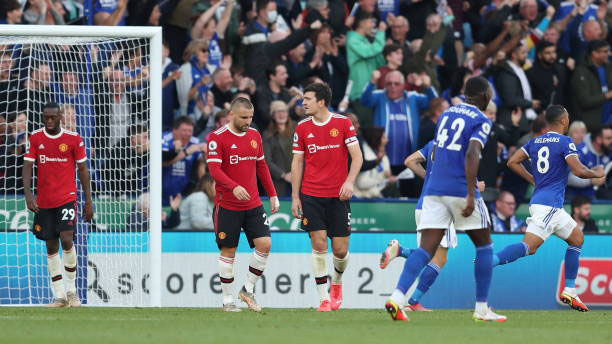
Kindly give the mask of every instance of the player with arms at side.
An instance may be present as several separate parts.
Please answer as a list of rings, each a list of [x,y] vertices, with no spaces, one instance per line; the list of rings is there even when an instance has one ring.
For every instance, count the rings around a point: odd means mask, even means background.
[[[23,176],[24,191],[28,209],[34,212],[33,234],[39,239],[46,242],[48,266],[54,298],[49,307],[79,307],[81,303],[77,294],[75,281],[77,258],[73,240],[77,217],[75,167],[75,162],[78,168],[79,177],[85,196],[84,220],[89,223],[93,217],[93,210],[90,185],[90,177],[86,162],[87,158],[83,141],[78,133],[63,129],[60,124],[60,109],[57,103],[46,103],[43,109],[43,120],[44,128],[34,131],[29,138],[28,150],[24,157]],[[33,163],[37,163],[37,196],[36,199],[31,191]],[[60,239],[63,252],[63,262],[66,281],[62,279],[62,263],[60,259],[58,238]]]
[[[492,246],[489,227],[489,216],[485,205],[476,187],[480,153],[489,136],[492,122],[482,113],[490,101],[492,92],[486,79],[479,77],[474,77],[467,80],[465,87],[466,102],[452,107],[445,111],[438,120],[431,172],[424,190],[422,212],[417,230],[421,232],[420,248],[413,250],[408,257],[396,288],[384,306],[393,320],[408,320],[404,312],[405,293],[434,255],[445,233],[453,222],[456,229],[466,232],[476,247],[475,278],[476,282],[476,304],[473,316],[474,320],[493,321],[505,321],[506,317],[494,313],[487,305],[487,301],[492,272]]]
[[[564,195],[570,170],[575,175],[581,178],[600,178],[604,176],[604,172],[601,166],[591,170],[583,165],[579,160],[575,145],[570,137],[563,135],[567,132],[569,125],[569,115],[565,108],[559,105],[552,105],[546,110],[545,117],[549,127],[549,132],[539,137],[531,139],[528,143],[512,155],[507,164],[509,168],[535,186],[534,192],[530,202],[530,216],[527,220],[527,229],[522,242],[509,245],[493,256],[493,266],[511,263],[521,257],[534,254],[547,238],[553,234],[566,241],[569,245],[565,254],[565,286],[560,296],[560,300],[578,311],[589,311],[578,297],[575,288],[575,282],[579,266],[579,257],[584,239],[584,235],[573,218],[563,209]],[[527,159],[531,160],[531,173],[529,173],[521,163]]]
[[[215,205],[213,219],[217,245],[220,250],[218,264],[223,296],[223,311],[236,312],[242,311],[235,305],[233,293],[234,274],[233,269],[236,250],[239,240],[241,228],[245,231],[250,247],[255,249],[250,259],[246,282],[239,293],[240,299],[246,303],[249,309],[260,313],[261,307],[255,300],[255,284],[265,269],[271,246],[270,230],[267,217],[258,194],[257,179],[261,182],[270,198],[270,212],[277,213],[280,205],[264,156],[261,137],[258,131],[250,126],[253,119],[254,107],[248,99],[237,96],[230,105],[230,120],[228,124],[211,133],[208,144],[207,161],[211,175],[216,182]]]
[[[455,227],[451,224],[449,230],[446,231],[443,238],[432,259],[423,270],[419,277],[419,282],[414,292],[409,299],[405,309],[411,311],[418,311],[431,312],[431,310],[426,308],[420,304],[420,300],[434,283],[448,259],[448,249],[457,247],[457,239]],[[430,174],[432,165],[431,158],[434,143],[433,139],[423,147],[406,158],[404,164],[416,174],[424,180],[423,191],[428,180],[427,176]],[[380,259],[380,268],[385,269],[392,260],[399,256],[407,258],[413,250],[401,246],[398,240],[393,239],[388,244]],[[424,193],[422,191],[415,208],[415,220],[417,227],[420,221]],[[485,186],[485,182],[479,181],[477,185],[480,192],[484,190]],[[420,232],[417,232],[417,248],[420,242]],[[426,168],[421,165],[425,162]]]
[[[304,110],[309,117],[299,122],[295,130],[293,146],[293,158],[291,168],[292,190],[292,212],[294,217],[302,219],[301,228],[309,233],[311,241],[313,270],[320,299],[319,313],[338,309],[342,302],[342,276],[348,264],[349,256],[348,247],[350,232],[350,205],[348,200],[352,197],[354,181],[360,170],[363,160],[354,127],[347,117],[328,112],[328,108],[332,94],[328,85],[321,83],[315,83],[305,87],[303,99]],[[327,288],[328,271],[326,261],[328,246],[327,237],[331,237],[334,269],[330,288],[331,300]],[[348,153],[351,158],[350,171],[348,167]]]

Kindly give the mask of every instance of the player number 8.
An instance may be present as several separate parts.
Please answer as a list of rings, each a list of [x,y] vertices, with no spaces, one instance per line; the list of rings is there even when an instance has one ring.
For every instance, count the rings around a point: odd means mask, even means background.
[[[537,154],[538,158],[536,163],[537,169],[539,173],[543,174],[547,172],[549,168],[549,160],[548,162],[549,154],[549,148],[545,146],[539,149]]]

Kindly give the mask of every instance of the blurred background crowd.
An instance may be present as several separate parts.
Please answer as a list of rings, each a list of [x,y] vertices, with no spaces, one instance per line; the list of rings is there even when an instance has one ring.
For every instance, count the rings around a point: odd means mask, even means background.
[[[480,74],[489,80],[495,95],[485,113],[495,124],[483,152],[478,178],[487,184],[483,196],[490,206],[495,231],[518,231],[525,225],[514,216],[517,206],[529,200],[528,184],[505,167],[508,157],[530,139],[547,131],[542,112],[551,104],[564,104],[572,119],[569,135],[577,145],[581,161],[589,167],[601,166],[607,173],[603,179],[584,180],[570,175],[566,198],[585,227],[592,199],[612,200],[612,125],[612,67],[610,60],[612,5],[602,0],[355,0],[84,0],[3,0],[0,5],[0,24],[66,25],[71,24],[161,26],[164,34],[163,59],[163,204],[169,211],[164,216],[164,227],[184,229],[210,229],[214,182],[207,173],[205,155],[209,133],[229,122],[228,105],[235,96],[247,97],[255,104],[254,125],[262,134],[266,158],[279,196],[290,196],[291,142],[295,125],[303,118],[302,89],[312,82],[325,82],[334,90],[330,110],[349,116],[358,131],[365,162],[354,187],[356,198],[417,198],[423,182],[404,167],[404,159],[434,138],[437,119],[448,107],[462,102],[464,80]],[[58,54],[71,54],[93,66],[84,72],[69,63],[45,63],[45,58],[36,59],[27,78],[19,73],[25,68],[14,47],[0,49],[0,170],[5,188],[20,189],[20,165],[28,126],[36,127],[37,109],[50,94],[63,108],[65,126],[82,134],[93,157],[94,191],[99,195],[139,197],[138,208],[147,209],[148,141],[147,110],[149,68],[147,44],[127,46],[116,44],[98,49],[87,47],[58,48]],[[31,104],[15,102],[11,99],[35,99]],[[35,53],[19,51],[19,56]]]

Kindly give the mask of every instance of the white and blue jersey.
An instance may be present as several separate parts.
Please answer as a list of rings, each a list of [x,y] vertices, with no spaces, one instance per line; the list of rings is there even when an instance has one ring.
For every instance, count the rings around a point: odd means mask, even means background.
[[[423,191],[424,196],[444,196],[467,197],[467,188],[465,172],[465,157],[469,143],[473,140],[477,141],[484,147],[488,139],[493,123],[475,106],[463,103],[452,107],[447,110],[440,116],[436,129],[436,143],[433,164]],[[480,194],[476,188],[475,193],[475,199],[480,198]]]
[[[578,155],[576,147],[571,138],[554,132],[550,132],[539,137],[532,139],[522,148],[529,157],[531,161],[531,172],[535,181],[535,189],[531,199],[530,204],[544,205],[554,208],[563,208],[564,196],[570,169],[565,159],[571,155]]]
[[[194,165],[200,156],[201,152],[196,152],[169,166],[162,167],[162,205],[165,206],[169,205],[169,196],[175,196],[182,192],[189,183]],[[170,131],[163,134],[162,143],[162,151],[167,151],[174,150],[174,146],[172,132]],[[197,137],[192,137],[189,142],[184,148],[191,146],[200,142]]]
[[[426,171],[422,191],[416,205],[416,209],[418,210],[422,209],[422,205],[424,196],[424,191],[429,178],[428,177],[430,173],[431,169],[431,156],[434,144],[434,140],[431,140],[422,148],[417,152],[425,159]]]

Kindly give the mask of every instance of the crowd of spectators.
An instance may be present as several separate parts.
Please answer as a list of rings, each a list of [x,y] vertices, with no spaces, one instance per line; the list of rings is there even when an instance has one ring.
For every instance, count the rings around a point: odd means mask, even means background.
[[[495,95],[485,114],[495,123],[483,152],[478,178],[487,185],[482,194],[492,210],[496,230],[515,231],[524,227],[512,213],[530,197],[527,183],[506,168],[505,161],[519,147],[547,130],[541,113],[551,104],[563,104],[569,111],[572,121],[570,133],[584,165],[611,170],[612,126],[612,68],[609,43],[612,39],[612,5],[603,0],[299,0],[94,0],[93,21],[95,25],[138,25],[161,26],[164,34],[163,61],[163,204],[180,214],[178,228],[206,226],[198,217],[211,209],[189,214],[191,205],[212,197],[204,157],[208,133],[228,123],[228,105],[235,96],[248,97],[255,105],[254,125],[262,134],[266,156],[279,197],[290,195],[291,138],[296,123],[302,119],[301,90],[310,82],[327,82],[334,92],[330,110],[349,116],[358,130],[365,161],[355,187],[357,197],[419,197],[422,181],[404,167],[404,159],[434,138],[436,120],[445,109],[463,101],[463,81],[479,74],[488,79]],[[97,50],[83,45],[57,46],[58,52],[90,61],[87,75],[96,82],[85,82],[70,61],[48,63],[38,57],[30,67],[15,59],[15,48],[0,48],[0,172],[7,187],[19,188],[19,172],[12,168],[23,152],[25,130],[36,123],[42,100],[50,95],[66,107],[67,119],[86,141],[90,154],[94,154],[96,192],[135,197],[147,191],[148,160],[147,147],[148,47],[144,44],[131,47],[107,46]],[[0,23],[60,25],[83,22],[83,4],[78,0],[4,0],[0,5]],[[565,200],[579,199],[578,210],[593,199],[612,199],[612,172],[602,179],[584,180],[571,175]],[[24,83],[14,81],[26,67],[33,71]],[[20,50],[21,56],[35,53]],[[16,104],[10,99],[25,99]]]

